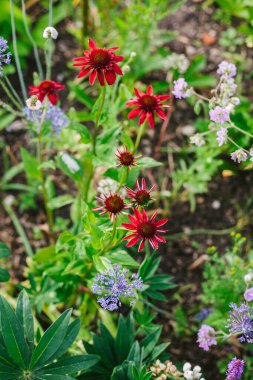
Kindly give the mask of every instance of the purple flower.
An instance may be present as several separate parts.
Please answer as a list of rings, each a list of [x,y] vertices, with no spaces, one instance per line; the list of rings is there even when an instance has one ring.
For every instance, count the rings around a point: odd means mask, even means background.
[[[248,302],[252,301],[253,299],[253,288],[251,288],[247,289],[244,293],[244,299]]]
[[[63,128],[67,126],[70,122],[68,118],[65,114],[59,107],[49,104],[46,112],[45,119],[46,120],[50,121],[53,129],[56,134],[60,133]],[[42,115],[43,111],[43,110],[32,111],[32,110],[27,107],[26,106],[23,110],[27,120],[30,121],[34,122],[34,112],[35,114],[37,119],[40,119]]]
[[[180,99],[185,98],[190,96],[190,90],[188,87],[188,85],[184,78],[179,78],[178,80],[174,81],[174,87],[172,92],[174,96],[178,99]]]
[[[6,50],[8,50],[8,44],[6,40],[2,37],[0,35],[0,78],[3,74],[3,64],[10,64],[11,61],[10,56],[11,58],[11,53],[9,52],[6,53]]]
[[[240,342],[242,342],[253,343],[253,308],[244,303],[242,304],[238,307],[236,304],[232,303],[229,308],[233,309],[229,312],[228,324],[227,328],[228,327],[231,334],[236,335],[240,335],[240,339],[239,337]]]
[[[201,147],[201,146],[205,145],[205,140],[202,134],[198,133],[190,137],[190,141],[191,143],[196,145],[197,146]]]
[[[253,162],[253,149],[250,149],[249,153],[250,155],[250,161]]]
[[[230,361],[230,362],[227,367],[226,378],[226,380],[235,380],[239,379],[242,375],[244,370],[244,361],[235,357]]]
[[[237,163],[243,162],[247,160],[247,154],[243,149],[239,149],[235,151],[236,152],[231,153],[231,159],[235,162],[239,162]]]
[[[217,72],[219,76],[226,76],[227,78],[231,78],[235,76],[236,74],[236,66],[233,64],[226,61],[223,61],[219,64]]]
[[[225,144],[226,144],[228,138],[227,129],[228,128],[222,127],[217,131],[217,137],[218,145],[221,146]]]
[[[117,265],[115,264],[112,269],[105,272],[96,276],[95,281],[92,288],[93,293],[103,296],[98,298],[99,304],[105,309],[112,311],[117,310],[121,305],[120,296],[124,297],[127,299],[131,299],[135,297],[135,290],[141,290],[143,285],[142,280],[138,278],[138,274],[133,274],[131,275],[127,269],[122,269]],[[135,303],[131,300],[131,306]]]
[[[207,325],[203,324],[205,325],[202,325],[198,332],[198,337],[197,342],[199,345],[199,347],[206,351],[209,351],[210,346],[218,344],[215,336],[216,334],[216,332],[211,326]]]
[[[219,106],[216,106],[215,108],[209,111],[209,115],[211,120],[217,123],[222,123],[226,122],[230,120],[229,115],[229,111],[226,109]]]

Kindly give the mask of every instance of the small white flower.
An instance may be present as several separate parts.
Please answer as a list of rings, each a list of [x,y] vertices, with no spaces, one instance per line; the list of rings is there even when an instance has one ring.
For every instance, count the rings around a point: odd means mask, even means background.
[[[188,362],[186,362],[183,367],[183,370],[184,372],[190,370],[191,368],[191,364]]]
[[[26,104],[29,109],[33,111],[34,111],[38,110],[42,108],[42,104],[38,98],[38,97],[34,95],[32,96],[26,100]]]
[[[53,39],[57,39],[58,35],[58,31],[53,27],[51,26],[49,26],[45,28],[43,34],[43,38],[47,39],[51,38]]]
[[[70,156],[66,153],[62,152],[64,153],[60,153],[60,156],[62,160],[71,172],[74,173],[78,172],[80,168],[77,162]]]
[[[244,280],[246,283],[250,283],[252,279],[252,274],[249,273],[244,276]]]
[[[202,135],[198,133],[190,137],[190,141],[191,143],[196,145],[200,147],[204,145],[205,145],[205,141]]]

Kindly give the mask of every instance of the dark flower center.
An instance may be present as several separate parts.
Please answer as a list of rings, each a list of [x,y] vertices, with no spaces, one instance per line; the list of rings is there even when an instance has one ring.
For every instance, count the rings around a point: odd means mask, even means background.
[[[124,202],[122,198],[116,194],[111,196],[107,198],[106,198],[105,202],[105,206],[108,212],[109,211],[111,213],[116,214],[120,212],[121,212],[124,207]]]
[[[130,166],[133,165],[134,161],[134,157],[132,153],[128,152],[121,152],[120,155],[119,159],[122,165],[126,166]]]
[[[135,193],[135,198],[136,202],[140,205],[145,205],[149,202],[151,198],[149,192],[148,192],[145,190],[140,190]]]
[[[91,51],[90,56],[90,60],[95,69],[101,69],[105,68],[109,65],[111,56],[110,57],[110,53],[104,49],[95,49]]]
[[[52,83],[49,81],[43,81],[42,83],[41,81],[40,88],[43,90],[52,90]]]
[[[156,227],[154,223],[151,221],[148,221],[141,223],[139,227],[138,228],[138,233],[142,236],[140,237],[146,238],[150,238],[154,237],[156,231]]]
[[[157,105],[157,101],[155,97],[151,95],[143,95],[140,99],[141,104],[143,108],[147,111],[153,111],[154,109]]]

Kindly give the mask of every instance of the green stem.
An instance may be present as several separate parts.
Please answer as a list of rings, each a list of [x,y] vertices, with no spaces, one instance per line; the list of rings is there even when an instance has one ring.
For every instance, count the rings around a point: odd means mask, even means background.
[[[118,189],[117,188],[117,192],[119,192],[123,186],[124,184],[127,180],[129,173],[129,168],[127,167],[128,168],[124,168],[124,172],[121,178]]]
[[[39,75],[41,80],[43,80],[43,74],[41,62],[39,56],[37,47],[35,42],[30,32],[27,21],[25,4],[24,0],[20,0],[22,1],[22,10],[23,20],[27,36],[31,43],[33,47],[34,55],[36,62]]]
[[[5,201],[3,201],[3,207],[10,217],[15,227],[17,232],[20,237],[25,248],[25,250],[28,256],[31,257],[33,256],[33,251],[30,244],[25,232],[16,214],[10,205]]]
[[[115,220],[113,224],[112,236],[111,237],[108,243],[102,250],[100,253],[101,254],[109,250],[110,250],[110,247],[111,249],[113,245],[112,244],[114,240],[116,234],[117,228],[117,221]]]
[[[16,33],[15,22],[13,6],[13,0],[10,0],[10,7],[11,21],[12,33],[13,43],[14,55],[20,83],[22,91],[24,101],[26,101],[27,97],[26,87],[25,84],[23,74],[21,68],[18,51],[17,48],[17,42]]]
[[[4,75],[3,78],[5,79],[6,83],[13,95],[16,99],[22,108],[23,108],[23,104],[21,99],[17,93],[15,89],[12,85],[7,76]]]
[[[144,134],[145,126],[145,121],[139,128],[139,129],[136,140],[134,148],[132,153],[134,154],[138,148],[143,134]]]
[[[253,135],[250,133],[246,131],[245,131],[234,124],[232,124],[232,127],[236,129],[242,133],[252,138],[253,138]]]
[[[4,91],[12,103],[20,110],[22,110],[22,107],[20,105],[12,95],[11,93],[3,81],[0,78],[0,84],[2,87]]]
[[[103,86],[101,92],[102,90],[102,95],[100,103],[97,114],[95,122],[95,127],[93,141],[93,154],[96,155],[96,143],[98,131],[99,122],[100,118],[103,108],[105,100],[106,92],[106,86],[107,85]]]
[[[51,79],[51,75],[52,57],[53,43],[51,38],[48,38],[45,44],[45,50],[46,68],[46,79],[49,80]]]

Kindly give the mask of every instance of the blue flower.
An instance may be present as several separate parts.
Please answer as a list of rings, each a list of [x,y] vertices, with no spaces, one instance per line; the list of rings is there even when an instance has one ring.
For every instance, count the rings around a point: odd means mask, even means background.
[[[211,308],[206,308],[202,309],[199,313],[196,314],[195,318],[198,322],[202,322],[205,319],[212,313],[213,309],[210,307]]]
[[[9,52],[6,53],[6,50],[8,50],[8,44],[6,40],[2,37],[0,35],[0,78],[3,74],[3,64],[10,64],[11,61],[10,56],[11,58],[11,53]]]
[[[129,300],[135,298],[135,290],[142,290],[142,280],[138,278],[138,274],[132,274],[126,269],[122,269],[117,265],[115,264],[112,269],[106,271],[102,274],[97,275],[94,283],[92,289],[93,293],[102,296],[97,299],[102,308],[112,311],[117,310],[121,305],[120,296],[124,297]],[[131,306],[135,303],[131,300],[130,304]]]
[[[238,307],[236,304],[232,303],[230,306],[232,310],[229,313],[228,324],[227,328],[228,326],[230,333],[236,335],[240,335],[240,339],[239,337],[240,342],[242,342],[253,343],[253,308],[244,303],[242,304]]]
[[[46,120],[51,122],[51,125],[55,133],[60,133],[63,128],[67,126],[70,122],[68,118],[64,112],[59,107],[49,104],[46,112],[45,119]],[[23,111],[27,120],[30,121],[34,122],[34,112],[36,116],[36,119],[40,119],[42,115],[43,111],[44,110],[31,111],[28,107],[24,107]]]

